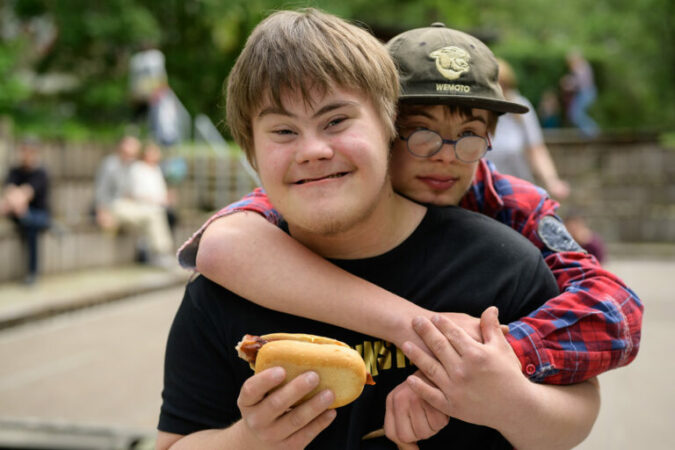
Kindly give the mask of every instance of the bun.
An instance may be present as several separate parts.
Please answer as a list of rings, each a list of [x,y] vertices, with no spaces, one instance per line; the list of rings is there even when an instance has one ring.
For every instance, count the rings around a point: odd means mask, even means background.
[[[285,383],[307,371],[315,371],[319,376],[319,385],[300,401],[306,400],[324,389],[330,389],[336,397],[330,408],[336,408],[352,402],[360,395],[366,383],[374,384],[359,353],[342,342],[326,337],[304,334],[275,333],[258,337],[246,335],[237,346],[237,350],[242,358],[248,361],[257,373],[274,366],[282,366],[286,372]],[[252,350],[241,351],[248,345],[256,346],[257,354],[251,359]]]

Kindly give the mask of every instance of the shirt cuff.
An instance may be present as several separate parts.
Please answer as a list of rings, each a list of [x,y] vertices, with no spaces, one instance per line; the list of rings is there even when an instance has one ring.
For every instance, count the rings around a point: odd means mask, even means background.
[[[553,366],[548,350],[545,347],[543,340],[535,329],[523,322],[516,321],[509,324],[509,333],[505,336],[512,347],[521,364],[523,374],[532,381],[541,382],[547,377],[555,374],[559,371]]]

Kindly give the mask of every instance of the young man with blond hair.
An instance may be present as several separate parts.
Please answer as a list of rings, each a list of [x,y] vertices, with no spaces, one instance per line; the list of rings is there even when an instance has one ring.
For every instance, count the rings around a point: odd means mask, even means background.
[[[500,407],[505,403],[522,412],[518,423],[504,410],[490,409],[476,415],[473,421],[491,428],[455,420],[434,422],[437,433],[423,444],[428,448],[458,447],[535,448],[545,442],[576,441],[587,433],[598,410],[597,388],[589,383],[568,387],[539,386],[526,379],[500,330],[495,309],[488,306],[497,305],[506,321],[521,317],[558,291],[538,251],[513,231],[485,217],[457,208],[425,207],[394,193],[388,176],[389,146],[395,136],[393,124],[398,91],[397,70],[383,47],[366,32],[335,17],[312,10],[275,13],[256,27],[232,71],[228,84],[228,121],[239,144],[248,151],[271,201],[285,219],[288,233],[307,247],[355,275],[374,282],[429,309],[484,313],[482,332],[498,363],[485,385],[508,384],[512,389],[500,395]],[[375,377],[377,384],[366,388],[360,398],[336,412],[326,409],[334,397],[328,390],[295,405],[318,382],[316,374],[309,371],[276,390],[286,375],[277,367],[252,376],[247,363],[239,359],[233,347],[245,333],[262,334],[275,331],[298,332],[327,335],[355,346],[378,348],[385,359],[397,348],[367,335],[263,308],[200,276],[187,285],[184,299],[173,323],[168,342],[158,448],[378,448],[396,446],[383,438],[362,441],[362,437],[385,423],[386,395],[415,371],[407,362],[382,366]],[[457,124],[485,135],[488,112],[477,111]],[[454,254],[455,260],[444,266],[435,263]],[[459,284],[468,294],[459,301]],[[482,279],[486,273],[493,277],[489,284]],[[534,434],[528,427],[544,430]]]

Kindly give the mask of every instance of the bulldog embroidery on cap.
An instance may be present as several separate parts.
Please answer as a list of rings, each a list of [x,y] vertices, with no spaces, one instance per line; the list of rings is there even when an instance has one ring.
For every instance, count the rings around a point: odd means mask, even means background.
[[[444,77],[449,80],[456,80],[464,73],[470,71],[469,61],[471,58],[470,54],[465,50],[455,46],[448,46],[434,51],[428,55],[435,59],[437,69],[441,74]]]

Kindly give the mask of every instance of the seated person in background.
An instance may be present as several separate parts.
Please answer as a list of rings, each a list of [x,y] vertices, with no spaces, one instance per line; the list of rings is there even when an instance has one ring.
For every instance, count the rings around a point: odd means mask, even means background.
[[[395,136],[394,119],[398,90],[397,71],[386,51],[372,35],[333,16],[311,10],[275,13],[255,28],[228,79],[227,120],[235,138],[254,164],[273,204],[284,217],[288,233],[304,245],[356,276],[361,276],[413,301],[418,308],[479,314],[496,303],[504,320],[516,319],[557,293],[556,285],[538,250],[514,231],[486,217],[455,207],[426,207],[394,193],[388,176],[389,146]],[[385,424],[386,395],[415,371],[391,344],[368,335],[260,307],[201,276],[189,283],[168,337],[162,407],[157,448],[321,448],[396,448],[383,437],[362,441],[363,435]],[[483,315],[480,348],[487,351],[483,374],[470,395],[483,397],[485,408],[470,408],[476,401],[464,400],[471,413],[457,415],[458,420],[434,420],[424,443],[424,448],[550,448],[574,446],[589,431],[598,407],[597,387],[590,381],[573,386],[543,386],[528,381],[500,330],[495,308],[489,308]],[[330,336],[362,350],[377,384],[366,388],[360,398],[336,412],[327,409],[333,398],[329,390],[296,404],[319,380],[309,371],[276,390],[286,374],[273,368],[252,376],[248,364],[238,358],[234,346],[245,333],[262,334],[274,331],[301,332]],[[469,185],[497,114],[484,110],[434,104],[420,107],[429,115],[447,119],[437,131],[454,137],[471,136],[471,143],[460,152],[469,162],[459,163],[457,183]],[[477,40],[470,40],[478,66],[495,62]],[[489,104],[506,109],[518,107],[503,100],[499,91],[491,91]],[[388,306],[365,296],[361,304],[372,311]],[[294,284],[294,279],[269,280],[277,285]],[[386,435],[397,443],[398,431]]]
[[[46,170],[39,163],[39,143],[31,138],[19,143],[18,164],[10,169],[5,182],[0,204],[0,214],[8,217],[16,224],[26,247],[27,265],[27,271],[24,281],[28,284],[34,283],[38,274],[38,234],[50,227],[51,217],[49,211],[49,177]]]
[[[150,262],[162,265],[167,264],[173,249],[173,244],[164,208],[150,208],[146,202],[132,198],[131,166],[135,163],[141,148],[141,143],[136,137],[126,136],[120,140],[115,153],[108,156],[104,159],[97,173],[95,184],[95,203],[96,221],[103,229],[116,232],[119,227],[128,227],[140,234],[149,247],[150,255]]]
[[[595,257],[601,263],[605,262],[606,251],[604,242],[601,236],[590,228],[586,222],[583,215],[578,211],[570,211],[565,217],[564,223],[573,238],[582,248]]]
[[[175,213],[171,205],[171,200],[164,175],[161,168],[160,164],[162,157],[162,149],[153,141],[148,141],[144,145],[140,159],[136,161],[131,165],[130,174],[130,198],[146,204],[148,208],[160,208],[165,211],[170,229],[175,220]]]
[[[49,178],[46,170],[39,165],[39,142],[32,140],[25,140],[18,145],[18,164],[10,169],[6,178],[2,195],[0,199],[0,214],[9,217],[17,226],[26,248],[27,264],[27,271],[24,281],[28,284],[34,283],[38,274],[39,255],[38,250],[38,234],[50,227],[49,192]]]

